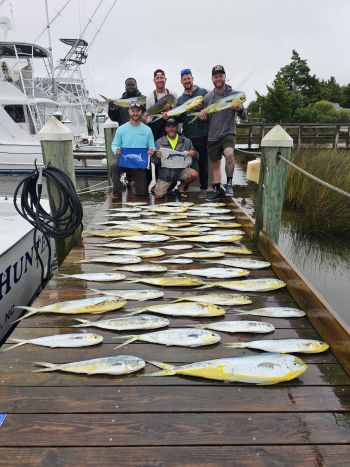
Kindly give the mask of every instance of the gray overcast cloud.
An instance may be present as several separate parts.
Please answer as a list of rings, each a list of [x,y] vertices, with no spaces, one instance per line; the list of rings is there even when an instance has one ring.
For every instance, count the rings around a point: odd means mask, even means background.
[[[266,84],[270,84],[279,68],[290,62],[292,49],[296,49],[303,59],[307,59],[312,72],[320,78],[328,79],[332,74],[340,84],[350,83],[349,62],[349,32],[350,4],[349,0],[309,0],[305,1],[269,0],[251,0],[246,2],[234,0],[118,0],[89,52],[87,64],[81,68],[91,95],[103,94],[117,99],[123,91],[125,78],[132,76],[137,79],[140,91],[147,95],[153,88],[153,71],[157,68],[165,69],[167,77],[167,87],[181,94],[179,71],[183,68],[191,68],[197,84],[211,89],[211,67],[217,64],[224,65],[230,84],[236,89],[245,90],[249,100],[255,99],[254,89],[265,94]],[[14,20],[14,29],[8,33],[6,40],[32,42],[46,26],[44,0],[5,0],[0,9],[0,15],[10,15],[11,3]],[[51,28],[53,51],[55,62],[64,56],[68,48],[59,42],[59,38],[78,38],[100,0],[72,0]],[[114,0],[104,0],[83,37],[89,43]],[[48,0],[50,18],[54,17],[68,0]],[[48,47],[47,34],[43,33],[37,44]]]

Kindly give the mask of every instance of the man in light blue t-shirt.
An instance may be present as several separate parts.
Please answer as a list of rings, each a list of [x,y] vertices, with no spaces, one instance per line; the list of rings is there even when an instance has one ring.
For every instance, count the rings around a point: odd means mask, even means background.
[[[148,169],[126,169],[119,166],[119,157],[121,153],[121,148],[147,148],[149,156],[153,155],[155,149],[155,145],[153,135],[151,129],[141,121],[143,110],[139,102],[136,100],[131,102],[129,110],[130,120],[118,128],[114,137],[111,147],[113,152],[116,156],[116,160],[111,163],[110,170],[113,184],[112,201],[116,201],[120,199],[122,194],[122,185],[120,179],[121,173],[127,170],[131,180],[131,189],[134,194],[140,196],[146,196],[149,182]]]

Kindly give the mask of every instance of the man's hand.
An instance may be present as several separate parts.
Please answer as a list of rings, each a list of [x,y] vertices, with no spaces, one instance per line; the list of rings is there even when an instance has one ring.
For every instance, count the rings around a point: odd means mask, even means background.
[[[153,156],[154,153],[154,149],[153,148],[149,148],[148,150],[148,154],[149,156]]]
[[[141,117],[141,121],[144,123],[146,123],[148,118],[148,113],[146,112],[144,112]]]
[[[121,152],[121,148],[120,150],[119,146],[116,150],[116,155],[117,157],[120,156]]]
[[[238,111],[242,110],[243,106],[240,104],[239,104],[232,102],[230,107],[231,107],[233,110]]]
[[[162,155],[160,150],[157,150],[156,155],[158,158],[161,158]]]
[[[196,155],[196,151],[193,149],[192,149],[188,151],[187,156],[192,157],[194,157]]]
[[[163,112],[164,110],[165,112],[171,109],[172,107],[173,106],[169,103],[166,103],[163,108]]]
[[[207,112],[205,110],[201,110],[201,112],[199,114],[199,118],[202,120],[207,120]]]
[[[165,120],[167,120],[169,117],[168,113],[165,111],[163,111],[162,114],[162,118]]]

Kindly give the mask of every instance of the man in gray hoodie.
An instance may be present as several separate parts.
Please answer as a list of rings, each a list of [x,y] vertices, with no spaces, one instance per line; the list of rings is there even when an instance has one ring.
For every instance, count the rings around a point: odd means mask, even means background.
[[[212,178],[214,190],[212,194],[207,198],[207,201],[216,201],[221,199],[220,189],[221,181],[221,159],[223,154],[225,161],[225,169],[227,178],[226,191],[226,196],[233,196],[232,180],[234,169],[234,151],[236,128],[236,117],[237,113],[243,120],[247,117],[247,112],[242,105],[232,103],[230,108],[210,114],[206,114],[205,107],[206,107],[233,93],[235,91],[225,82],[226,78],[225,70],[222,65],[215,65],[212,70],[212,80],[215,88],[207,94],[204,99],[204,109],[201,112],[199,117],[203,120],[209,120],[208,139],[208,155],[212,163]]]

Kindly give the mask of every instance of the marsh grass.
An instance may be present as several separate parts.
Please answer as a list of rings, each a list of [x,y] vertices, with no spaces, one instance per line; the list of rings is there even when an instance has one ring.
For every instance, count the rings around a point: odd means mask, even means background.
[[[350,237],[350,199],[339,194],[333,192],[301,174],[292,168],[289,167],[284,202],[287,207],[303,212],[303,221],[299,225],[300,230],[305,232],[324,233],[340,236]],[[344,150],[316,149],[304,149],[292,151],[292,161],[303,169],[325,181],[350,193],[350,151]]]

